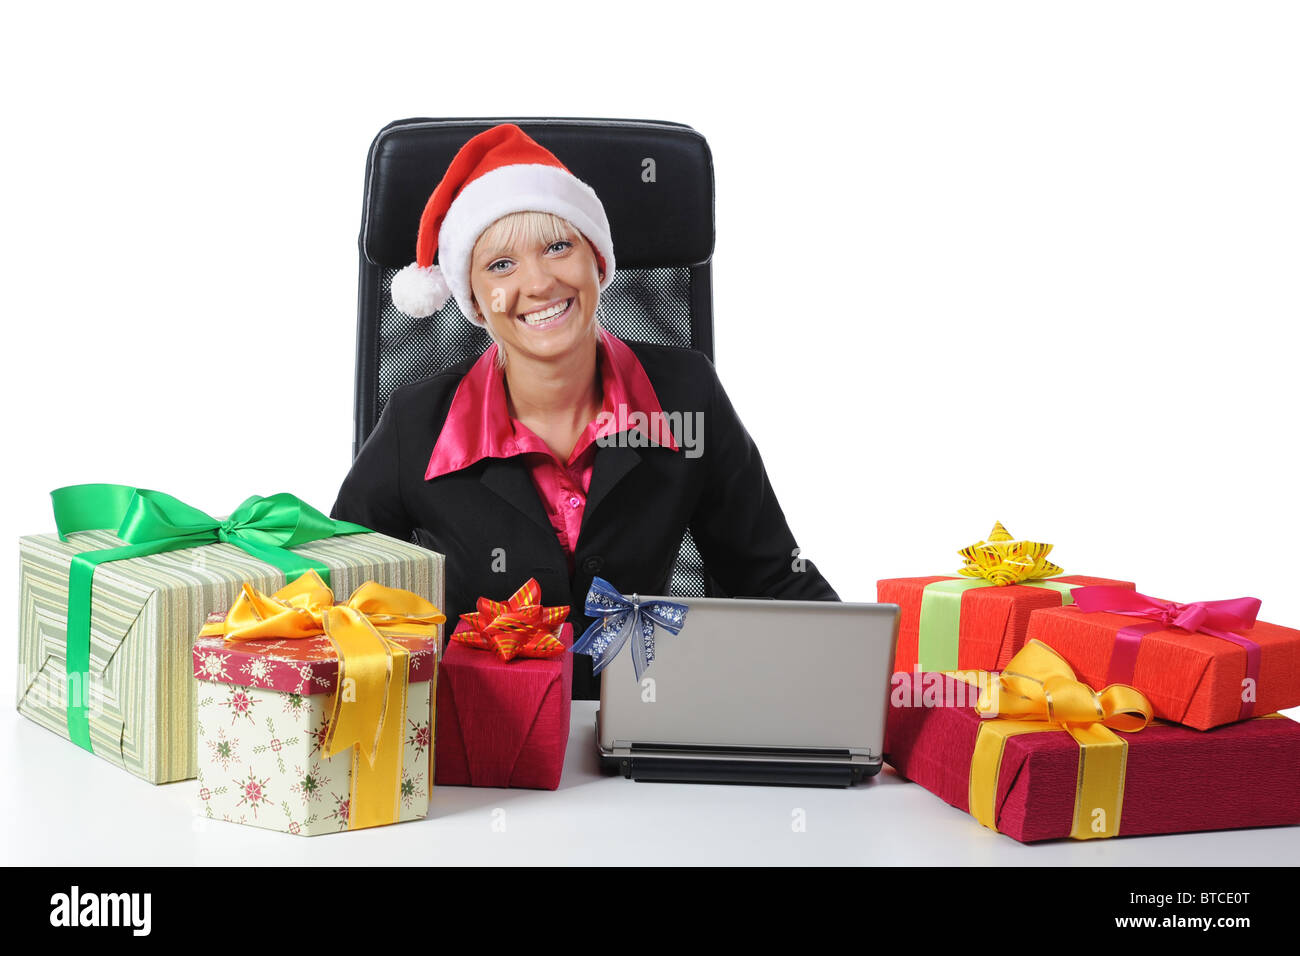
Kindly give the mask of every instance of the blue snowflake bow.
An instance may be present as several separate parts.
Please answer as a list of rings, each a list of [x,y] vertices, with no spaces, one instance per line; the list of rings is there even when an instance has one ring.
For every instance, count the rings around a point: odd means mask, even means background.
[[[629,599],[602,578],[595,576],[585,600],[585,614],[596,619],[571,648],[574,653],[587,654],[593,658],[593,674],[599,674],[617,655],[632,637],[634,670],[637,683],[654,659],[654,637],[656,624],[674,635],[680,633],[688,609],[685,605],[666,601],[652,601],[644,603],[635,594]]]

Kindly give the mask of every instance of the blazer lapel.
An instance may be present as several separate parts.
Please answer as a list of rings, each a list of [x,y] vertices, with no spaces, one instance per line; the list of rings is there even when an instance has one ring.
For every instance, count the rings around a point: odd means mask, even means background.
[[[610,491],[641,461],[641,456],[634,448],[622,445],[599,448],[594,459],[592,476],[583,515],[582,528],[586,528],[590,517]]]
[[[536,489],[519,456],[506,459],[489,459],[480,479],[483,484],[546,531],[554,540],[554,530],[540,500]]]
[[[482,473],[481,482],[511,506],[524,514],[545,531],[558,548],[554,530],[521,458],[515,457],[507,459],[489,459]],[[642,459],[637,449],[620,445],[600,448],[595,456],[591,481],[583,514],[582,529],[585,530],[593,513],[608,494]]]

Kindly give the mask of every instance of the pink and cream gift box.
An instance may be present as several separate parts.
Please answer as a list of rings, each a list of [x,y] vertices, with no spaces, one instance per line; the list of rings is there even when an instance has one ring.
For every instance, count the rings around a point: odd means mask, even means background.
[[[438,638],[390,637],[410,651],[404,708],[400,708],[400,736],[390,727],[398,747],[377,770],[357,746],[325,757],[338,671],[338,659],[329,638],[320,636],[293,640],[263,639],[231,643],[220,637],[200,637],[192,650],[197,706],[198,810],[205,818],[242,823],[304,836],[379,825],[372,821],[399,822],[422,819],[427,814],[433,778],[433,720],[438,651]]]

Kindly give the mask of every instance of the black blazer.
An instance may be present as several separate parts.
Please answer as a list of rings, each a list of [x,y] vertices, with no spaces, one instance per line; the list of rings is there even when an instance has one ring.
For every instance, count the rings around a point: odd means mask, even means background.
[[[484,596],[503,601],[531,576],[539,580],[545,605],[569,604],[576,639],[591,622],[582,611],[593,575],[603,576],[624,593],[664,594],[684,529],[690,528],[709,574],[727,595],[814,600],[840,600],[813,563],[800,556],[755,445],[738,418],[708,358],[694,350],[629,342],[666,413],[702,413],[697,456],[663,447],[598,446],[571,574],[564,554],[522,458],[484,459],[465,469],[427,481],[423,476],[457,386],[474,359],[396,390],[339,491],[332,515],[405,540],[411,540],[446,555],[446,608],[448,630]],[[591,657],[574,655],[574,698],[598,698],[600,680],[591,674]]]

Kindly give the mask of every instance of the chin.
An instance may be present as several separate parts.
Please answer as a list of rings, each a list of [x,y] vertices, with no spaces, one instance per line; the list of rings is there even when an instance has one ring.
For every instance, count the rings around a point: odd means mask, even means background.
[[[574,333],[554,337],[542,342],[527,342],[522,344],[531,352],[539,357],[551,359],[557,359],[579,351],[594,339],[591,335],[580,333],[576,329]]]

